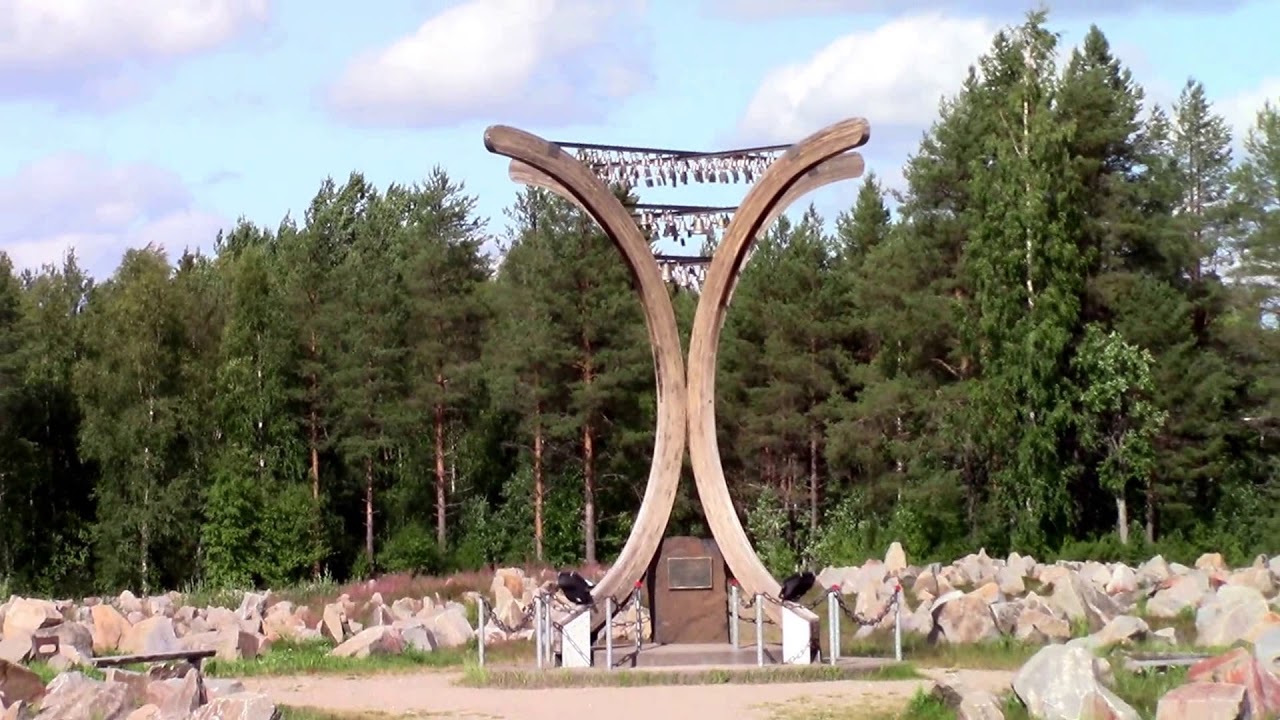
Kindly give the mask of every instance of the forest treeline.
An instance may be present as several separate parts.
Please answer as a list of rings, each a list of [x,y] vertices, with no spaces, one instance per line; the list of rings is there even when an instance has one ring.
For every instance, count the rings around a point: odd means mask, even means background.
[[[761,239],[731,303],[716,386],[721,453],[745,524],[770,567],[859,561],[899,539],[916,560],[987,550],[1121,557],[1158,550],[1183,559],[1208,548],[1236,557],[1280,550],[1280,338],[1276,327],[1280,245],[1280,111],[1262,107],[1239,155],[1201,85],[1192,79],[1169,109],[1152,105],[1096,27],[1059,68],[1045,16],[1034,14],[997,35],[911,156],[895,213],[873,174],[828,234],[812,207],[796,222],[780,219]],[[359,174],[322,184],[303,216],[266,229],[244,221],[218,238],[213,256],[130,249],[113,276],[95,283],[74,262],[17,275],[6,258],[0,276],[0,586],[48,594],[283,583],[402,570],[435,572],[536,559],[556,565],[610,560],[621,548],[645,487],[655,419],[653,365],[640,308],[618,254],[590,219],[546,191],[523,189],[509,210],[512,232],[494,262],[481,249],[490,237],[467,191],[438,167],[421,183],[378,190]],[[705,534],[687,463],[671,531]],[[672,290],[686,342],[697,297]]]

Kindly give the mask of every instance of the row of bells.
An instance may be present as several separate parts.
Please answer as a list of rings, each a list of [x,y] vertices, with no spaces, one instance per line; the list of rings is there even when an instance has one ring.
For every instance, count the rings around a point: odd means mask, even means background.
[[[718,157],[654,157],[623,151],[605,151],[588,149],[581,151],[580,159],[596,173],[610,183],[636,184],[642,180],[647,187],[688,184],[691,177],[695,183],[751,183],[773,162],[773,156],[765,154]]]

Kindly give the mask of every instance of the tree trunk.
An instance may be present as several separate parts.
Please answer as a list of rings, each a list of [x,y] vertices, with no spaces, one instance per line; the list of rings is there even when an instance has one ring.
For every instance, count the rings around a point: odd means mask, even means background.
[[[582,456],[584,477],[583,514],[585,555],[584,560],[589,566],[596,563],[595,463],[594,430],[592,422],[592,413],[589,408],[584,415],[582,433]],[[593,349],[590,340],[584,332],[582,339],[582,348],[583,354],[582,377],[583,385],[589,387],[594,381]]]
[[[436,511],[436,536],[437,546],[442,550],[447,546],[447,477],[445,463],[444,430],[444,407],[442,403],[436,403],[434,410],[434,432]]]
[[[594,565],[596,561],[595,477],[595,459],[594,436],[592,424],[588,421],[584,424],[583,435],[584,502],[583,509],[585,552],[585,561],[587,565]]]
[[[374,476],[372,455],[365,460],[365,553],[369,568],[371,573],[374,565],[374,488],[373,484]]]
[[[1147,544],[1154,544],[1155,540],[1156,504],[1155,486],[1154,482],[1151,478],[1147,478],[1146,483],[1145,533]]]
[[[819,490],[818,459],[819,441],[816,425],[811,431],[809,447],[809,527],[811,537],[816,537],[820,520],[819,513]]]
[[[144,515],[140,525],[139,535],[140,547],[140,558],[141,590],[144,595],[149,594],[149,563],[150,529],[148,517],[150,510],[150,488],[148,484],[144,488],[143,501]],[[149,449],[145,452],[149,454]]]
[[[315,405],[315,399],[318,395],[318,380],[313,373],[308,379],[311,401],[309,412],[309,442],[311,487],[314,507],[313,530],[317,543],[323,530],[320,503],[320,466],[318,446],[319,442],[319,422],[318,411]],[[318,580],[322,573],[321,561],[318,556],[314,561],[312,570],[314,579]],[[310,352],[313,360],[317,351],[317,338],[313,329],[310,338]]]
[[[1127,501],[1123,495],[1119,495],[1115,498],[1117,514],[1117,529],[1120,542],[1123,546],[1128,544],[1128,525],[1129,521],[1128,516]]]
[[[544,439],[541,421],[541,403],[535,406],[533,478],[534,511],[535,557],[538,561],[542,561],[544,556],[544,524],[543,519],[545,490],[543,472]]]

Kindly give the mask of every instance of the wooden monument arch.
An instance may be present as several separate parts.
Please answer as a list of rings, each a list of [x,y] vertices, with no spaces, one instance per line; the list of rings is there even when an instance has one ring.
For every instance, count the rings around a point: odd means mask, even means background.
[[[790,146],[755,182],[736,211],[713,257],[699,299],[691,335],[687,376],[674,311],[658,264],[645,237],[625,207],[599,177],[557,145],[525,131],[506,126],[490,126],[483,134],[486,150],[512,159],[508,175],[516,182],[543,187],[572,202],[593,218],[618,249],[638,289],[654,357],[657,395],[656,437],[649,476],[639,512],[620,556],[591,592],[597,600],[616,596],[636,583],[644,574],[665,533],[677,491],[687,441],[697,489],[708,524],[730,570],[747,596],[762,594],[777,598],[781,587],[757,556],[735,512],[718,450],[714,396],[718,345],[730,298],[758,232],[802,196],[831,183],[860,177],[865,166],[862,157],[854,151],[870,139],[869,123],[863,118],[851,118],[831,125]],[[765,611],[782,626],[782,607],[767,602]],[[809,623],[816,623],[817,616],[802,607],[791,610]]]

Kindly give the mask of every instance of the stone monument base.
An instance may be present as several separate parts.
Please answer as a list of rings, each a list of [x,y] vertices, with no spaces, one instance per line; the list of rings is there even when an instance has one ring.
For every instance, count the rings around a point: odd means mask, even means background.
[[[812,613],[802,609],[796,609],[783,605],[781,609],[782,625],[782,663],[787,664],[807,665],[812,663],[813,651],[817,646],[819,626]]]

